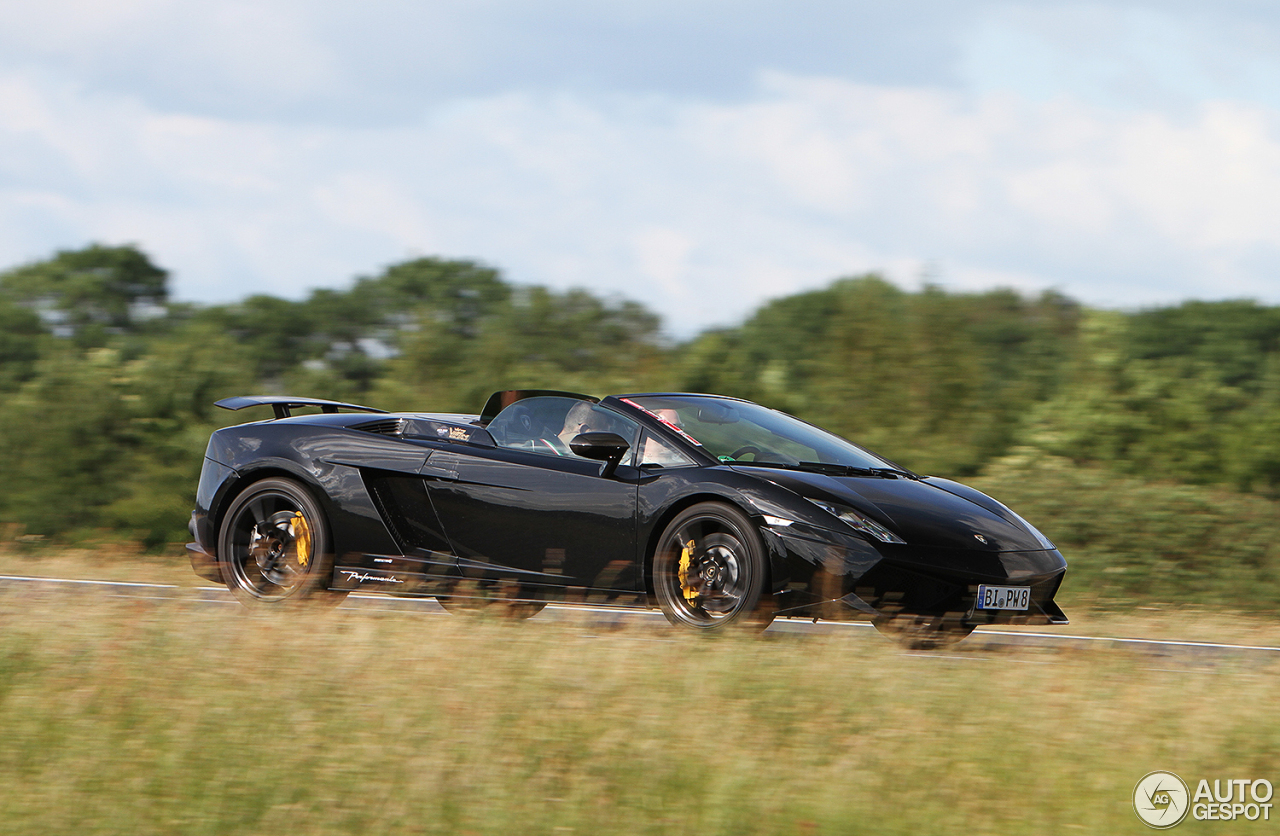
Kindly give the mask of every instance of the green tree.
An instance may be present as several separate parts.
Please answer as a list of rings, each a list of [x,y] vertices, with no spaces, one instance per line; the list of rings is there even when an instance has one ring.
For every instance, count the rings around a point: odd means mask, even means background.
[[[246,390],[248,363],[237,362],[244,350],[224,335],[194,327],[156,342],[149,353],[131,360],[114,348],[79,349],[67,344],[54,349],[38,362],[34,376],[0,404],[0,469],[10,487],[0,494],[0,521],[21,525],[28,533],[51,536],[78,536],[103,529],[153,545],[180,538],[193,502],[195,486],[209,432],[231,416],[214,415],[213,401]]]
[[[31,378],[35,372],[35,365],[47,340],[48,335],[37,314],[31,310],[0,297],[0,393],[11,390],[21,383]]]
[[[477,411],[492,391],[507,388],[559,388],[603,394],[640,388],[653,379],[662,358],[658,318],[633,301],[606,302],[581,289],[559,292],[540,287],[521,288],[463,329],[431,307],[419,308],[417,323],[401,335],[399,354],[388,363],[379,394],[406,408]]]
[[[132,332],[161,312],[168,298],[167,272],[153,264],[147,256],[134,246],[108,246],[94,244],[82,249],[60,251],[52,258],[0,273],[0,295],[39,313],[51,326],[55,334],[73,337],[83,346],[103,345],[110,335]]]
[[[193,311],[191,320],[202,322],[231,335],[249,348],[256,377],[270,390],[305,386],[309,393],[347,399],[365,397],[385,370],[383,361],[399,352],[403,342],[416,340],[416,332],[425,327],[442,336],[466,338],[475,336],[478,323],[507,301],[511,291],[494,270],[468,261],[421,258],[394,265],[378,276],[360,279],[346,290],[319,289],[301,302],[257,294],[238,303]]]
[[[704,334],[676,351],[684,388],[742,396],[789,411],[839,432],[911,467],[949,474],[971,474],[1015,444],[1031,407],[1055,391],[1074,343],[1079,311],[1075,303],[1051,292],[1031,301],[1004,290],[978,294],[955,294],[930,286],[915,294],[903,290],[874,275],[839,280],[825,289],[779,299],[763,307],[740,327]]]
[[[1280,352],[1276,351],[1272,326],[1273,312],[1250,303],[1190,303],[1175,308],[1130,315],[1117,312],[1089,311],[1060,392],[1037,407],[1037,416],[1024,437],[1028,443],[1081,464],[1101,465],[1125,473],[1198,484],[1233,483],[1240,487],[1274,491],[1280,482],[1280,443],[1274,439],[1280,400]]]

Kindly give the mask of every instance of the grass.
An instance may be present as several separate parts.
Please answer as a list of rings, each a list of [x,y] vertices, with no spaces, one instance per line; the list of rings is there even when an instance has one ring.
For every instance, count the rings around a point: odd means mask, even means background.
[[[168,554],[148,554],[136,545],[116,544],[79,549],[48,546],[22,548],[0,542],[0,575],[32,577],[65,578],[168,584],[183,587],[209,586],[209,582],[195,575],[187,558],[174,547]]]
[[[349,611],[252,613],[239,607],[57,596],[26,588],[0,593],[0,788],[0,833],[261,834],[741,834],[1146,833],[1129,805],[1133,785],[1148,771],[1167,768],[1187,779],[1265,777],[1280,785],[1276,666],[1245,660],[1187,664],[1104,648],[911,655],[869,633],[828,637],[705,637],[646,627],[606,630],[588,621],[505,623],[463,618]],[[1225,832],[1232,827],[1187,821],[1179,832]]]

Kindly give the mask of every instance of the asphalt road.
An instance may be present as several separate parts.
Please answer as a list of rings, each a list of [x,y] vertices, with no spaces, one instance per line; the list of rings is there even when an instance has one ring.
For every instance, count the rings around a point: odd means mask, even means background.
[[[1264,664],[1280,662],[1280,647],[1038,632],[1012,628],[1004,630],[979,629],[963,642],[964,658],[983,659],[992,655],[973,652],[1030,649],[1107,648],[1132,652],[1150,660],[1167,659],[1184,662],[1215,662],[1232,659]],[[0,575],[0,605],[10,595],[35,594],[73,597],[78,595],[212,605],[242,606],[223,586],[181,587],[175,585],[111,581]],[[595,606],[552,604],[533,619],[539,622],[568,621],[600,632],[628,625],[649,623],[662,628],[669,626],[660,612]],[[403,598],[385,595],[351,594],[339,608],[375,612],[417,614],[425,617],[448,614],[434,599]],[[767,633],[805,635],[841,634],[874,639],[876,629],[866,622],[834,622],[784,618],[774,621]],[[956,653],[931,652],[923,655],[959,658]]]

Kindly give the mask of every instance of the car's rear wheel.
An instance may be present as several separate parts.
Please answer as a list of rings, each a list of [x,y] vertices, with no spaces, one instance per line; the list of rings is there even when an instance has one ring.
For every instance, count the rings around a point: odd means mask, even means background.
[[[653,580],[656,597],[663,612],[672,624],[703,630],[723,629],[734,625],[762,630],[774,619],[771,597],[767,595],[768,571],[764,547],[757,529],[747,516],[733,506],[715,502],[693,505],[675,517],[661,534],[653,559]]]
[[[953,617],[916,615],[900,613],[890,616],[883,616],[872,621],[880,633],[901,643],[908,649],[939,649],[955,644],[970,635],[975,628]]]
[[[333,567],[331,539],[327,523],[318,503],[306,487],[294,480],[285,478],[268,478],[250,484],[235,497],[223,519],[219,536],[219,563],[224,581],[235,596],[248,605],[306,600],[334,604],[345,598],[346,592],[328,589]]]

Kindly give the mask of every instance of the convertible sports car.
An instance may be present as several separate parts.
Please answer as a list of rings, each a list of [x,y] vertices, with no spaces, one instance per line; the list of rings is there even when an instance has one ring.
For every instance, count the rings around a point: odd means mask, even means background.
[[[659,393],[596,398],[567,392],[524,390],[495,392],[479,414],[389,414],[370,407],[293,397],[238,397],[217,402],[229,410],[270,405],[275,418],[217,430],[209,441],[191,524],[190,558],[198,575],[224,583],[245,603],[338,600],[353,589],[435,597],[450,611],[486,610],[519,617],[534,615],[550,600],[661,608],[671,622],[693,628],[764,627],[777,616],[867,620],[915,645],[939,644],[968,635],[978,624],[1067,624],[1054,599],[1067,565],[1050,540],[1008,508],[976,490],[946,479],[918,476],[836,435],[783,413],[741,399],[701,394]]]

